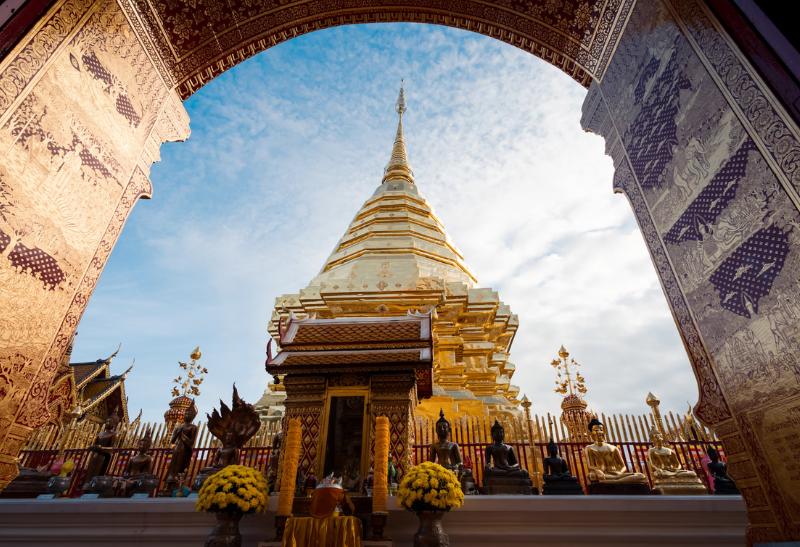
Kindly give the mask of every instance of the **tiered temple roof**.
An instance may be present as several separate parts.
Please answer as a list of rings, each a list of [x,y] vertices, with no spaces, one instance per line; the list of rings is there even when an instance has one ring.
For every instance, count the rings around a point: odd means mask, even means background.
[[[418,413],[434,416],[443,407],[449,415],[480,415],[489,412],[517,412],[519,388],[510,384],[515,366],[509,360],[509,351],[518,326],[517,318],[492,289],[476,287],[477,280],[464,263],[463,256],[450,239],[442,223],[418,189],[408,160],[403,131],[403,115],[406,110],[402,88],[397,105],[399,119],[391,156],[380,185],[360,209],[318,274],[304,290],[277,298],[269,330],[274,339],[279,339],[279,324],[290,317],[349,318],[364,316],[401,316],[418,311],[433,314],[434,366],[433,397],[418,407]]]
[[[132,367],[121,374],[111,375],[111,364],[119,349],[112,354],[105,358],[90,362],[69,363],[75,385],[77,406],[70,411],[73,416],[99,422],[104,421],[107,416],[117,411],[124,423],[128,421],[127,398],[125,394],[124,382]]]

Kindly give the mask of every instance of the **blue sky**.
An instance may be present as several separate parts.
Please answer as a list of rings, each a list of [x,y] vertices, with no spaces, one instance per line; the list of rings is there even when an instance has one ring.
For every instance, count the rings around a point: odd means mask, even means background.
[[[644,412],[648,389],[662,397],[662,407],[682,410],[697,397],[696,383],[627,199],[612,193],[612,167],[600,137],[582,132],[578,123],[585,90],[555,68],[509,45],[464,31],[424,25],[388,24],[334,28],[306,35],[270,49],[217,78],[186,102],[193,134],[187,142],[163,145],[161,162],[152,168],[153,200],[138,202],[103,274],[80,325],[72,360],[93,360],[123,346],[113,370],[122,371],[134,357],[137,363],[127,382],[130,412],[143,408],[146,419],[160,419],[170,399],[170,380],[178,374],[177,362],[199,344],[209,373],[198,402],[204,413],[221,397],[228,399],[234,380],[247,401],[259,398],[268,379],[263,367],[267,324],[275,296],[303,288],[317,272],[358,209],[379,183],[391,148],[397,118],[393,110],[400,78],[406,81],[408,109],[404,122],[410,159],[420,189],[444,223],[481,285],[494,288],[521,320],[510,358],[518,367],[513,380],[534,403],[533,411],[557,411],[560,398],[552,392],[554,373],[549,364],[562,342],[583,365],[590,405],[601,412]]]

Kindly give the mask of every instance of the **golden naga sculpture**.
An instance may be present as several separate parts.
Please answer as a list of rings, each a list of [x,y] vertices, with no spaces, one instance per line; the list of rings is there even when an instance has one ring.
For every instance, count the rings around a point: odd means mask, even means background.
[[[605,441],[605,432],[603,424],[595,418],[590,421],[589,426],[590,434],[594,442],[585,448],[585,453],[589,470],[590,494],[629,494],[650,493],[646,477],[641,473],[628,471],[626,464],[618,448]]]
[[[664,435],[656,428],[652,429],[650,436],[653,446],[648,450],[647,458],[653,483],[653,492],[664,495],[702,495],[707,494],[707,489],[694,471],[684,469],[674,450],[664,445]]]

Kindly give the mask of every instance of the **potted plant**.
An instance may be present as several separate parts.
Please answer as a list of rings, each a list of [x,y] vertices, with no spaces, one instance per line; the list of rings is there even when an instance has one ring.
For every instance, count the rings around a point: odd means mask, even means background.
[[[414,547],[448,547],[449,539],[442,526],[442,518],[445,512],[459,507],[463,504],[464,496],[457,476],[451,471],[438,464],[430,462],[425,462],[410,469],[403,478],[398,489],[398,501],[404,508],[417,514],[420,522],[419,528],[414,537]]]
[[[267,487],[266,480],[260,472],[250,467],[239,465],[229,465],[208,478],[200,489],[196,506],[196,510],[216,513],[217,524],[208,537],[205,544],[206,547],[241,547],[242,540],[239,530],[239,522],[243,515],[265,511],[267,503]]]

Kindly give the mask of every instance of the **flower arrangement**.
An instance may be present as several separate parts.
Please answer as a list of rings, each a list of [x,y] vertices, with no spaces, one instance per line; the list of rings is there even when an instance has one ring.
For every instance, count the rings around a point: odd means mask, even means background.
[[[425,462],[411,468],[402,479],[398,491],[398,499],[401,505],[408,510],[416,512],[427,511],[448,511],[459,507],[463,504],[464,496],[457,476],[451,471],[438,464],[430,462]]]
[[[229,465],[208,478],[200,489],[196,506],[196,511],[239,513],[246,514],[265,511],[267,503],[267,485],[266,480],[261,473],[250,467],[239,465]]]

